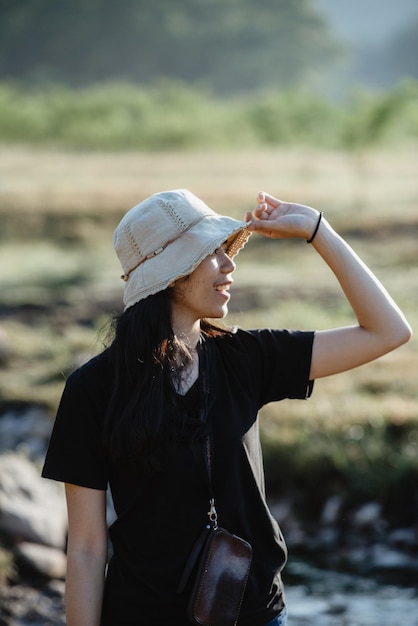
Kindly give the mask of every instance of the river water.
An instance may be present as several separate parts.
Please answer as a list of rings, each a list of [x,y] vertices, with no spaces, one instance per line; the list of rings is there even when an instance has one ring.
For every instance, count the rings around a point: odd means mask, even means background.
[[[287,574],[285,580],[287,602],[289,613],[289,626],[418,626],[418,589],[417,585],[403,586],[382,584],[372,579],[320,569],[301,561],[293,561],[286,566]]]

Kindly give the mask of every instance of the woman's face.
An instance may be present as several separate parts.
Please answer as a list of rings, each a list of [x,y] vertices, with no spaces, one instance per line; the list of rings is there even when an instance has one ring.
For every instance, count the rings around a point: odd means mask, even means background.
[[[229,288],[233,281],[232,274],[237,266],[226,254],[227,247],[226,242],[203,260],[195,270],[187,277],[177,280],[170,290],[173,316],[174,320],[183,324],[192,324],[202,318],[224,318],[228,311],[228,304],[230,297]]]

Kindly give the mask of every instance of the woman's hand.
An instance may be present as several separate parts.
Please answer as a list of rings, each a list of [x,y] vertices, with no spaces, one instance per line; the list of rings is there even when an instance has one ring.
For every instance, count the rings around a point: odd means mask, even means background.
[[[247,226],[248,230],[256,232],[270,238],[301,238],[308,240],[312,235],[318,222],[319,212],[308,206],[292,203],[282,201],[264,192],[259,192],[257,199],[258,203],[253,212],[247,212],[245,218],[247,222],[252,222]]]

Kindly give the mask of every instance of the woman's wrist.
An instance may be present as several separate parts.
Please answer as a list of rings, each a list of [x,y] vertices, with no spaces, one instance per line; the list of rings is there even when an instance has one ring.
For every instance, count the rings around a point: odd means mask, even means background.
[[[314,240],[317,234],[320,227],[323,215],[323,211],[320,211],[313,231],[312,234],[306,241],[307,244],[311,244]]]

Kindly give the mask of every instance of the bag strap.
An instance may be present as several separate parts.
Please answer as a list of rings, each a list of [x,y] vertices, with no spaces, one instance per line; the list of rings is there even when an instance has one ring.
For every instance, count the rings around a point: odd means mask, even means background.
[[[212,455],[213,443],[210,431],[206,436],[203,442],[203,449],[204,457],[208,478],[208,482],[210,494],[210,507],[208,512],[209,522],[212,529],[216,529],[218,525],[217,522],[217,514],[215,504],[215,499],[212,481]],[[206,419],[209,412],[209,388],[208,379],[209,371],[208,354],[205,344],[202,344],[201,348],[202,360],[202,385],[203,407]]]
[[[209,432],[202,441],[198,442],[198,449],[195,450],[196,457],[201,459],[202,449],[205,468],[205,475],[210,497],[209,503],[210,507],[208,512],[209,522],[212,528],[217,528],[217,515],[215,505],[215,499],[212,481],[212,453],[213,443],[210,431]],[[198,352],[200,360],[200,390],[202,399],[199,417],[204,424],[207,421],[210,407],[209,396],[209,357],[207,347],[203,337],[198,347]]]
[[[178,594],[182,593],[190,577],[192,571],[202,551],[206,541],[210,533],[218,528],[212,481],[212,446],[211,435],[209,432],[202,441],[198,442],[199,446],[199,452],[194,448],[196,455],[200,463],[202,458],[201,453],[203,449],[203,457],[205,468],[205,475],[209,490],[210,495],[208,516],[209,520],[195,543],[189,556],[181,576],[177,589]],[[201,384],[202,406],[200,414],[201,421],[206,421],[209,410],[208,362],[208,357],[206,347],[203,342],[199,347],[199,355],[202,360],[201,367]]]
[[[191,552],[189,556],[181,576],[177,589],[177,593],[180,594],[184,591],[185,587],[193,569],[202,551],[204,545],[208,536],[212,529],[208,524],[202,532],[195,543]]]

